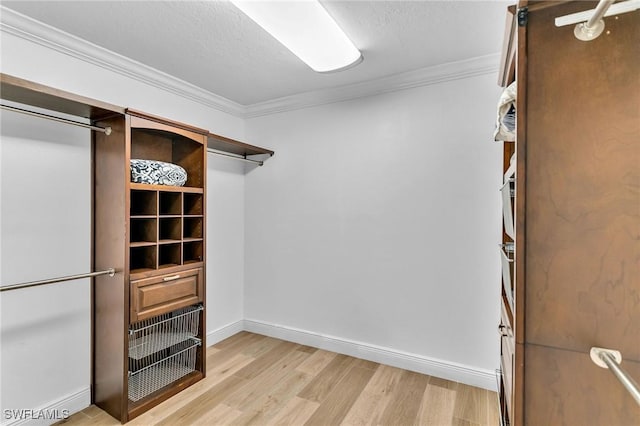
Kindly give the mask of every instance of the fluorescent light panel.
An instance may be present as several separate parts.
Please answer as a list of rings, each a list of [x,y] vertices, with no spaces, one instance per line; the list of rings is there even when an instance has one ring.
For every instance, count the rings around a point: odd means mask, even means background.
[[[254,1],[230,0],[233,4],[297,56],[316,72],[327,72],[340,70],[362,61],[362,55],[318,1],[314,0],[282,1]]]

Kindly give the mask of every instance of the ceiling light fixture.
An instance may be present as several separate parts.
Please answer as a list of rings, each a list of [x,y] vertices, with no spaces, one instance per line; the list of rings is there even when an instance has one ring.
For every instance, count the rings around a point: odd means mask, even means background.
[[[320,72],[338,71],[355,65],[362,61],[362,55],[320,3],[316,0],[280,1],[261,1],[231,0],[233,4],[315,71]]]

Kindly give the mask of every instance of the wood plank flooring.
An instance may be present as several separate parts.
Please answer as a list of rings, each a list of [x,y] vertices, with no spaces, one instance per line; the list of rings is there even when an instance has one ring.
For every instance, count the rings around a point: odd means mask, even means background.
[[[241,332],[207,349],[208,377],[128,423],[133,426],[140,425],[371,425],[495,426],[499,424],[496,393],[457,383],[318,349],[247,332]],[[67,425],[92,425],[115,426],[121,424],[96,406],[91,406],[60,423]]]

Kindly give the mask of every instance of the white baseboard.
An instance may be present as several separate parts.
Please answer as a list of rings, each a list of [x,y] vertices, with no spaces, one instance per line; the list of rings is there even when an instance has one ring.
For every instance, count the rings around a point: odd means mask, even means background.
[[[383,364],[474,386],[493,391],[497,391],[495,372],[470,366],[409,353],[369,344],[332,336],[328,336],[300,329],[253,320],[244,319],[244,330],[339,353]]]
[[[243,320],[238,320],[238,321],[228,324],[224,326],[213,331],[208,332],[206,336],[206,343],[207,347],[215,344],[244,330]]]
[[[2,413],[2,426],[16,426],[20,425],[39,426],[47,426],[62,420],[65,416],[69,416],[91,406],[91,392],[89,387],[83,389],[37,409],[4,409]]]

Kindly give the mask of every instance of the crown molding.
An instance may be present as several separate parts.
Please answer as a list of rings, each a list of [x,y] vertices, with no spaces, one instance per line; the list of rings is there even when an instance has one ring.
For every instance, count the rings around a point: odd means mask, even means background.
[[[130,78],[223,112],[242,118],[250,118],[355,99],[483,75],[497,72],[500,58],[499,53],[433,66],[363,82],[302,93],[248,105],[240,104],[160,71],[43,23],[0,5],[0,30],[7,33]]]
[[[497,73],[499,65],[500,54],[496,53],[466,60],[448,63],[419,69],[373,80],[326,89],[302,93],[253,104],[246,107],[244,118],[250,118],[282,112],[366,97],[424,86],[489,74]]]
[[[242,116],[245,109],[242,105],[193,85],[182,80],[82,39],[19,13],[4,6],[0,6],[0,30],[7,33],[102,68],[125,76],[215,109],[237,116]]]

